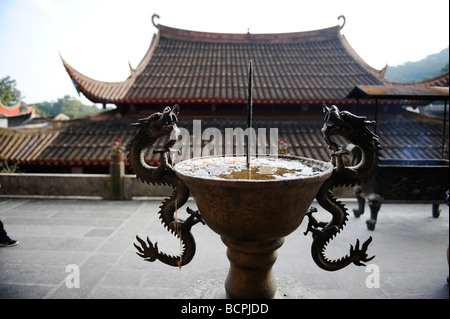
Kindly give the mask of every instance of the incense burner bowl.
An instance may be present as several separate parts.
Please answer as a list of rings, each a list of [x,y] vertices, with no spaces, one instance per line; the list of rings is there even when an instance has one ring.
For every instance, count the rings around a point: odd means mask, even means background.
[[[283,244],[284,238],[298,228],[302,221],[323,182],[332,174],[333,166],[329,163],[311,159],[291,156],[279,156],[286,159],[300,161],[304,164],[320,167],[321,172],[313,176],[304,176],[293,179],[281,180],[249,180],[241,179],[235,180],[213,179],[189,176],[174,167],[177,176],[186,184],[195,200],[203,219],[212,230],[221,236],[222,240],[227,247],[227,256],[230,262],[230,266],[225,285],[226,297],[231,298],[273,298],[277,289],[272,271],[272,267],[276,260],[277,256],[276,250]]]

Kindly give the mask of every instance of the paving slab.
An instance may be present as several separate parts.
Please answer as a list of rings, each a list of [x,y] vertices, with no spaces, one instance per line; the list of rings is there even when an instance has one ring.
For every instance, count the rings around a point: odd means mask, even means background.
[[[214,287],[224,282],[229,264],[226,255],[226,248],[219,236],[206,226],[196,225],[192,230],[197,243],[197,252],[192,262],[181,269],[170,267],[158,262],[149,263],[137,256],[134,244],[136,235],[156,241],[160,249],[176,255],[179,251],[179,241],[165,230],[157,215],[161,201],[160,197],[128,201],[116,201],[64,198],[15,198],[1,197],[0,202],[0,217],[9,235],[20,242],[16,247],[0,248],[0,299],[12,298],[17,299],[160,299],[183,298],[215,298],[219,296]],[[284,244],[278,251],[278,259],[274,266],[274,273],[284,284],[284,288],[293,289],[287,278],[298,283],[311,298],[336,299],[448,299],[449,293],[447,279],[448,274],[447,249],[449,241],[449,219],[448,206],[442,205],[440,218],[433,218],[431,214],[431,204],[398,204],[384,203],[380,211],[375,231],[369,231],[366,226],[367,213],[359,218],[350,215],[346,227],[330,244],[326,252],[328,257],[337,258],[347,254],[350,246],[355,244],[357,238],[364,242],[371,235],[373,239],[368,252],[376,256],[368,268],[351,265],[341,271],[327,272],[317,267],[310,256],[311,235],[304,236],[306,221],[293,233],[286,238]],[[329,214],[313,203],[319,210],[317,219],[328,219]],[[346,203],[349,213],[358,204],[349,199]],[[190,200],[186,206],[196,209],[195,201]],[[74,285],[75,272],[79,275],[79,286]],[[201,293],[208,288],[214,288],[214,293]],[[211,286],[205,288],[205,282],[212,282]]]

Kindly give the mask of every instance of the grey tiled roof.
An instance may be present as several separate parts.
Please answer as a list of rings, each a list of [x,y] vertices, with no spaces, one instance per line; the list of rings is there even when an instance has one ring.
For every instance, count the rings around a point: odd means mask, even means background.
[[[81,92],[94,102],[101,103],[126,103],[139,104],[172,103],[242,103],[246,98],[247,76],[248,63],[251,58],[254,63],[254,103],[336,103],[345,99],[348,93],[357,85],[382,85],[384,81],[384,70],[375,70],[359,57],[340,32],[339,26],[318,30],[302,32],[271,34],[227,34],[189,31],[158,25],[159,31],[154,37],[148,51],[136,69],[132,69],[130,77],[122,82],[111,83],[98,81],[87,77],[77,71],[63,60],[65,68]]]
[[[62,128],[33,131],[25,130],[0,129],[0,157],[12,162],[27,165],[72,166],[109,166],[111,144],[119,137],[126,144],[136,133],[136,128],[129,126],[137,119],[125,118],[116,118],[112,117],[99,120],[89,119],[68,121]],[[381,141],[383,159],[441,159],[442,123],[406,118],[385,117],[378,120],[377,127],[377,134]],[[329,154],[320,131],[323,125],[323,118],[293,119],[254,119],[253,128],[278,128],[278,135],[288,143],[288,154],[306,157],[329,161]],[[205,118],[201,120],[201,129],[204,130],[209,127],[214,127],[221,130],[223,137],[225,128],[246,128],[245,119]],[[168,141],[162,139],[153,148],[149,148],[145,156],[148,162],[154,165],[158,165],[158,155],[153,155],[153,149],[163,145]],[[186,129],[193,135],[193,119],[180,117],[178,126]],[[203,140],[203,146],[211,141]],[[343,146],[345,141],[339,141]]]

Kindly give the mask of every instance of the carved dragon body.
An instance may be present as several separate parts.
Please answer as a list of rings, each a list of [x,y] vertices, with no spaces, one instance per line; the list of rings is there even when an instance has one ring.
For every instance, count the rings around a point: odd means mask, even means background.
[[[178,256],[172,256],[159,252],[156,242],[154,245],[147,237],[147,243],[136,235],[136,238],[141,246],[134,244],[138,251],[138,255],[151,263],[157,259],[166,264],[180,267],[189,263],[192,259],[195,253],[196,247],[194,238],[190,231],[191,227],[199,222],[204,223],[197,211],[193,211],[188,206],[187,211],[190,215],[185,221],[175,217],[176,210],[183,206],[186,202],[189,196],[189,190],[181,180],[177,178],[171,166],[170,158],[168,155],[171,147],[175,144],[176,140],[169,140],[163,148],[155,150],[154,153],[159,153],[161,157],[160,164],[157,168],[150,166],[145,162],[144,155],[144,151],[155,143],[159,139],[164,136],[170,136],[173,130],[178,130],[177,125],[177,118],[179,110],[179,106],[175,105],[172,107],[166,107],[163,113],[156,113],[144,119],[140,119],[137,123],[131,125],[140,128],[138,132],[128,144],[127,149],[128,153],[127,158],[132,170],[141,181],[150,184],[159,185],[163,184],[172,186],[175,189],[171,196],[164,201],[158,213],[161,220],[165,227],[182,241],[183,247],[182,255]]]
[[[356,116],[346,111],[341,111],[334,105],[330,107],[324,106],[325,118],[326,122],[321,130],[331,152],[331,161],[335,167],[331,177],[323,184],[316,197],[317,203],[333,215],[329,223],[318,222],[312,215],[316,210],[313,206],[308,213],[309,221],[305,236],[310,230],[313,234],[312,256],[317,265],[323,269],[331,271],[342,269],[351,263],[362,265],[375,257],[370,257],[365,253],[372,239],[371,236],[360,248],[358,239],[355,247],[351,246],[350,254],[338,260],[329,260],[325,255],[326,246],[335,235],[342,230],[346,223],[348,215],[345,205],[332,196],[331,190],[338,186],[353,186],[369,179],[374,172],[381,156],[381,147],[377,136],[368,129],[368,125],[375,123],[368,121],[363,117]],[[346,167],[342,158],[346,151],[340,148],[332,138],[333,135],[339,135],[344,137],[361,149],[362,155],[361,160],[354,166]]]

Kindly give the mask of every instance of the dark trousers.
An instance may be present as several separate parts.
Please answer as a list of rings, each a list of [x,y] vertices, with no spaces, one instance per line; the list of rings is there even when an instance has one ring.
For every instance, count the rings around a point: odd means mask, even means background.
[[[3,224],[0,219],[0,241],[8,239],[8,237],[6,231],[5,232]]]

